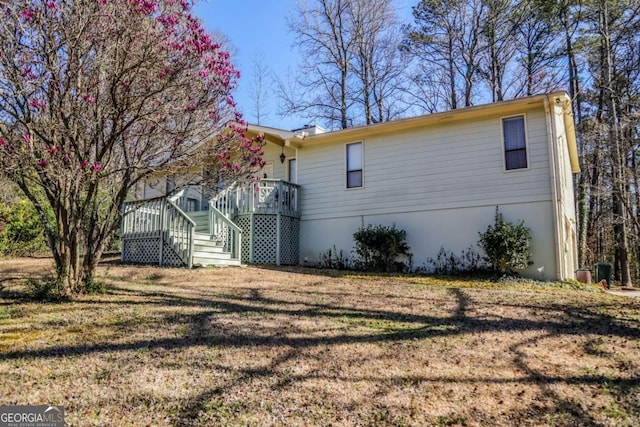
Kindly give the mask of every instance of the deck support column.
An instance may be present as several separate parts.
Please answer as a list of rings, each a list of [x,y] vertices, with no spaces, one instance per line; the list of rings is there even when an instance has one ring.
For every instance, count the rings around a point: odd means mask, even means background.
[[[277,221],[276,222],[276,265],[279,266],[281,265],[280,259],[281,247],[281,215],[279,212],[276,217]]]
[[[254,263],[254,248],[255,234],[254,215],[252,212],[250,215],[250,229],[249,233],[250,237],[249,246],[249,261],[250,263]]]
[[[159,238],[159,245],[160,243],[159,252],[159,266],[163,266],[163,260],[164,238],[165,223],[166,205],[166,201],[162,201],[160,209],[160,216],[159,221],[160,219]]]

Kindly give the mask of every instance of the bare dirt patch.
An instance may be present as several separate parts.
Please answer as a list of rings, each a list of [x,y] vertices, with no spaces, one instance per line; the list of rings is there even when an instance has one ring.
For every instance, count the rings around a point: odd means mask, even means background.
[[[558,425],[631,426],[640,424],[640,301],[604,293],[508,284],[399,277],[352,277],[312,270],[243,268],[181,270],[104,264],[98,277],[109,285],[106,294],[82,296],[68,303],[39,304],[20,298],[24,279],[50,272],[50,260],[0,260],[0,283],[4,288],[0,306],[0,404],[64,404],[69,424],[81,426],[161,425],[346,426],[523,426]]]

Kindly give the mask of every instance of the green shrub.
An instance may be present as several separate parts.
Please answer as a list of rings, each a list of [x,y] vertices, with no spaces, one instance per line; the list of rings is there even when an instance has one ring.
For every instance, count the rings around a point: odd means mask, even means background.
[[[479,243],[484,251],[485,255],[483,259],[490,264],[495,271],[501,274],[514,272],[525,268],[533,264],[530,260],[531,255],[530,246],[530,229],[525,226],[523,220],[516,224],[505,221],[502,214],[496,206],[495,224],[488,226],[487,231],[483,233],[479,233],[480,237]]]
[[[395,224],[390,227],[379,225],[374,226],[370,224],[364,228],[360,228],[353,236],[355,241],[355,250],[357,258],[357,266],[366,270],[370,270],[380,272],[393,272],[411,269],[412,255],[409,251],[410,247],[406,243],[406,231],[397,229]],[[398,261],[398,259],[403,259],[407,262]]]
[[[44,237],[42,224],[31,202],[26,199],[22,199],[14,203],[8,204],[0,203],[0,255],[24,256],[33,254],[47,249],[46,241]]]
[[[67,299],[66,295],[63,292],[63,288],[58,281],[52,278],[40,278],[36,279],[32,278],[26,281],[26,285],[29,290],[29,293],[32,299],[41,302],[61,301]]]

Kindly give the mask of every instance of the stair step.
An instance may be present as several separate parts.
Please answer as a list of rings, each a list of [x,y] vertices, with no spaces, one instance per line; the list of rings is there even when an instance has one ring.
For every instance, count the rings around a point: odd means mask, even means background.
[[[212,236],[207,232],[194,232],[193,236],[194,238],[194,240],[203,241],[213,241],[212,238]]]
[[[210,211],[192,211],[186,213],[189,218],[196,223],[193,236],[193,247],[192,264],[195,266],[216,266],[220,267],[229,266],[243,266],[240,260],[231,259],[231,254],[224,251],[223,243],[213,239],[209,232]]]
[[[195,232],[198,233],[209,233],[209,211],[191,211],[186,213],[189,218],[196,223]]]
[[[194,253],[197,252],[207,253],[214,254],[219,254],[224,253],[224,249],[222,245],[204,245],[196,243],[194,245]]]
[[[227,260],[231,260],[231,254],[227,252],[221,252],[215,253],[203,251],[200,251],[194,250],[193,255],[194,261],[196,258],[201,259],[206,259]]]
[[[201,258],[197,258],[193,257],[193,266],[200,266],[204,267],[211,266],[221,267],[234,266],[243,266],[240,260],[218,260]]]
[[[216,240],[212,240],[212,238],[208,235],[200,235],[198,236],[194,236],[194,245],[198,246],[197,245],[209,247],[219,247],[224,246],[222,242]]]
[[[187,216],[196,222],[199,220],[204,221],[208,221],[209,217],[209,212],[207,211],[193,211],[189,212],[186,212]]]

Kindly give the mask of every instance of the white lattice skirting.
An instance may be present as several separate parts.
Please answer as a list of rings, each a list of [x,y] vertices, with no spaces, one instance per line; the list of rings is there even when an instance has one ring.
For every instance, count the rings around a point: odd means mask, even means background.
[[[123,262],[138,264],[156,265],[160,264],[160,237],[148,237],[146,238],[131,238],[123,239],[122,244],[122,256]],[[175,253],[170,246],[165,243],[163,247],[163,260],[162,264],[166,266],[181,267],[186,265]]]
[[[242,249],[242,261],[257,264],[271,264],[290,265],[295,265],[299,263],[299,226],[300,222],[298,218],[280,215],[278,220],[278,215],[254,214],[237,216],[235,221],[242,230],[243,234]]]

